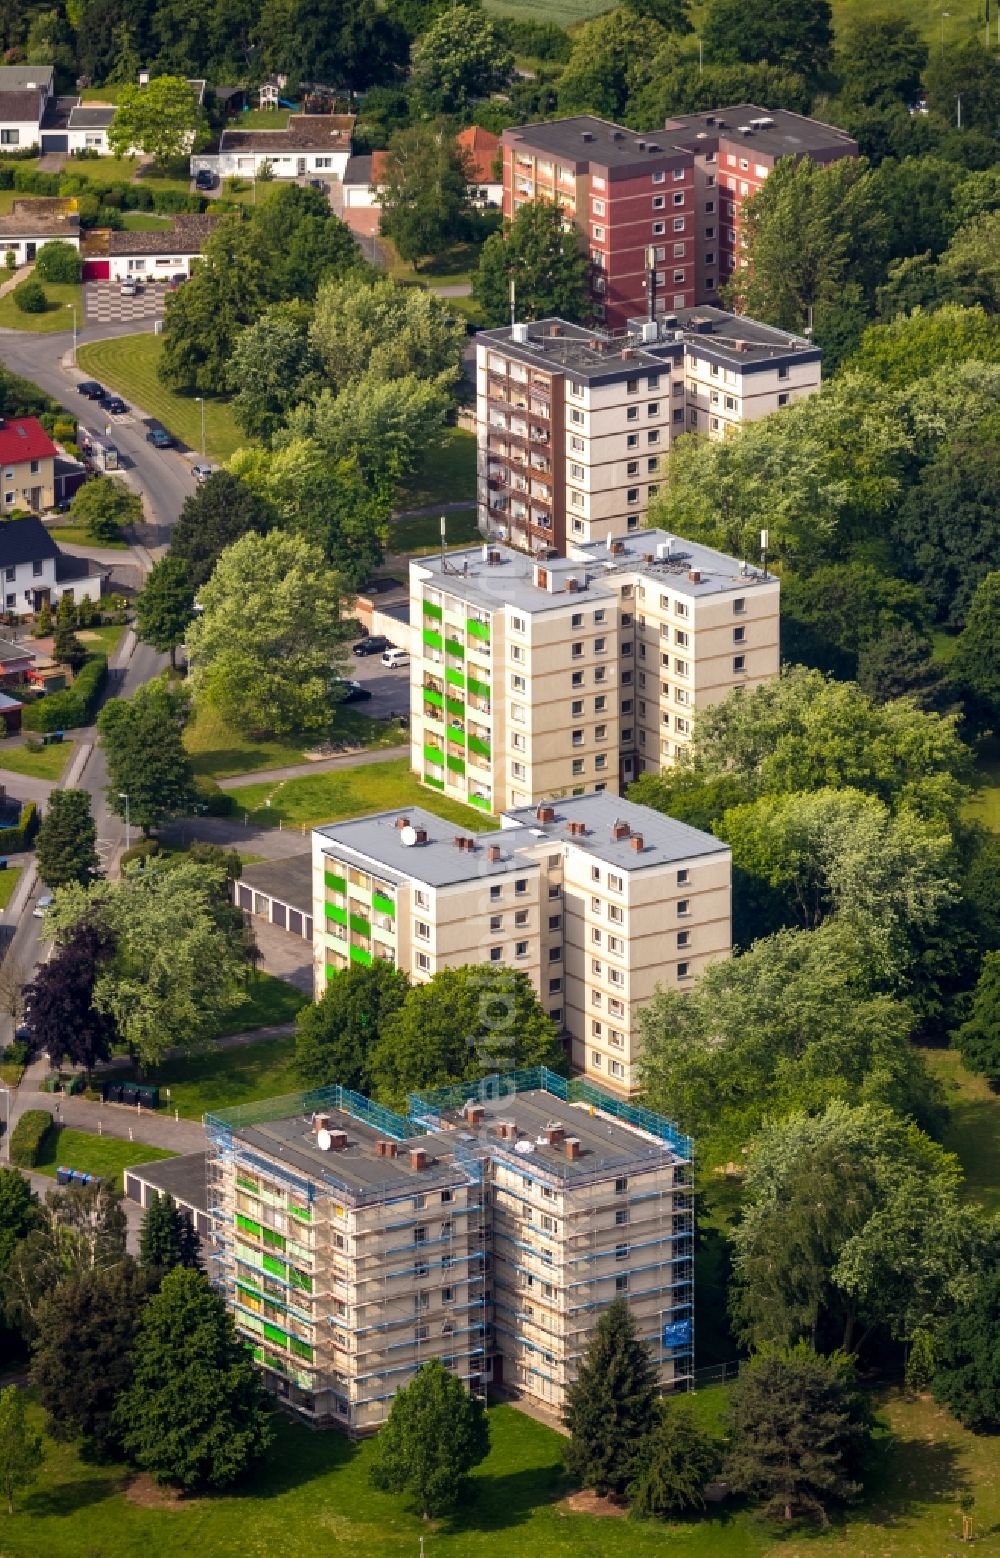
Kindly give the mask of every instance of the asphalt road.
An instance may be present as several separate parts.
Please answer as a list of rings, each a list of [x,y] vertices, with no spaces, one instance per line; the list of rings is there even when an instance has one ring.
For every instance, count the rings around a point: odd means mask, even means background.
[[[122,456],[123,467],[144,495],[149,523],[144,527],[140,539],[148,549],[168,544],[170,530],[185,499],[196,489],[189,461],[175,450],[158,451],[145,441],[145,428],[137,417],[109,418],[77,393],[76,385],[88,376],[73,367],[63,367],[63,360],[72,350],[72,334],[34,335],[28,332],[0,331],[0,359],[10,371],[32,381],[63,405],[93,431],[101,432],[106,422],[113,427],[112,439]],[[97,325],[80,330],[78,342],[136,333],[142,322],[131,321],[120,324]]]

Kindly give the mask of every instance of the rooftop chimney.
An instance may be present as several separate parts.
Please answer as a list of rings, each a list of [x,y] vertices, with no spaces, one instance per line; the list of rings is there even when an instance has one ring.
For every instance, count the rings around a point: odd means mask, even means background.
[[[313,1117],[313,1128],[316,1132],[330,1128],[331,1118],[327,1113],[315,1113]]]
[[[414,843],[421,845],[427,842],[428,835],[426,829],[422,828],[417,828],[415,831]]]
[[[408,817],[402,816],[398,816],[395,822],[395,828],[398,830],[402,830],[410,825]]]
[[[564,1141],[564,1150],[566,1158],[572,1160],[579,1159],[581,1152],[581,1143],[578,1137],[567,1137]]]
[[[515,1140],[517,1136],[517,1128],[514,1120],[500,1120],[498,1123],[498,1133],[501,1139],[506,1140]]]
[[[697,569],[693,569],[688,572],[688,580],[692,583],[697,584],[701,582],[702,576],[701,571]]]
[[[411,1147],[409,1153],[409,1159],[411,1168],[418,1170],[422,1170],[426,1168],[428,1164],[428,1157],[427,1150],[423,1147]]]
[[[631,846],[635,852],[640,852],[644,847],[643,835],[637,833],[631,836]]]
[[[565,1130],[562,1124],[558,1122],[549,1122],[546,1126],[543,1133],[545,1140],[549,1145],[554,1146],[561,1145],[565,1138]]]
[[[628,823],[622,820],[615,820],[612,826],[612,840],[616,842],[626,839],[630,836],[630,827]]]
[[[538,806],[536,813],[536,818],[539,822],[550,823],[555,820],[555,809],[550,805],[544,804]]]
[[[465,1119],[469,1124],[478,1126],[484,1122],[486,1112],[483,1105],[469,1100],[464,1107],[463,1113]]]
[[[501,851],[499,846],[495,844],[491,844],[487,846],[487,860],[491,863],[495,863],[499,861],[501,857]]]
[[[388,1158],[396,1158],[398,1151],[398,1144],[394,1141],[383,1139],[376,1142],[376,1152],[379,1157]]]

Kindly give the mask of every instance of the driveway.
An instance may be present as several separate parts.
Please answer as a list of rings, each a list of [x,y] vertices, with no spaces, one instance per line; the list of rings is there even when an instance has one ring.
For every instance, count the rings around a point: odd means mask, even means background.
[[[389,670],[382,666],[380,656],[356,657],[351,655],[343,674],[348,678],[359,682],[372,693],[371,699],[346,706],[376,718],[389,718],[395,715],[409,714],[410,702],[410,669],[408,665]]]
[[[99,281],[89,281],[84,284],[84,313],[89,324],[107,324],[154,319],[162,316],[166,289],[162,284],[152,283],[143,286],[142,291],[131,297],[121,296],[121,282],[103,280]]]

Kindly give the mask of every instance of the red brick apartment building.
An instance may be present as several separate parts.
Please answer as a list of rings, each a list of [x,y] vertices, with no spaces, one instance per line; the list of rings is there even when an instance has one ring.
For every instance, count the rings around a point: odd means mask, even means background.
[[[555,202],[584,238],[593,266],[593,292],[596,317],[610,330],[624,329],[628,319],[650,312],[648,280],[652,250],[656,314],[712,302],[738,262],[741,214],[742,202],[757,192],[780,157],[805,155],[823,164],[858,154],[857,144],[841,130],[793,113],[744,105],[670,119],[662,131],[639,133],[587,115],[509,129],[503,133],[503,210],[509,218],[528,200],[545,199]]]

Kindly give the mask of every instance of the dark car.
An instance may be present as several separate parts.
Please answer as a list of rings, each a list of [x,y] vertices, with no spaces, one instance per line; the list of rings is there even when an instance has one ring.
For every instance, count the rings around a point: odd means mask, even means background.
[[[105,396],[106,392],[103,386],[95,381],[83,381],[78,386],[78,392],[90,400],[100,400]]]
[[[159,449],[167,449],[175,446],[175,439],[168,431],[160,427],[149,429],[146,435],[146,441]]]
[[[125,414],[128,410],[128,406],[121,397],[113,395],[104,395],[99,402],[100,406],[108,413],[114,415],[120,415]]]
[[[381,654],[390,645],[387,637],[382,635],[364,637],[352,646],[352,652],[355,656],[364,657]]]
[[[195,180],[195,186],[197,190],[204,191],[211,190],[215,187],[217,180],[216,176],[211,170],[205,169],[201,169],[196,173]]]
[[[372,696],[371,690],[360,683],[346,678],[337,678],[334,683],[334,689],[339,701],[345,703],[351,703],[370,700]]]
[[[328,193],[328,186],[323,180],[314,178],[308,181],[309,187],[316,190],[324,193]]]

